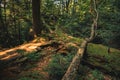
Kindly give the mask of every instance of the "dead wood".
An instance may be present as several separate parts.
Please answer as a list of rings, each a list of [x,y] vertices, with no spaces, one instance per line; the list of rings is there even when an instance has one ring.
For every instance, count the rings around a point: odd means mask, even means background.
[[[54,40],[52,41],[51,41],[45,44],[38,47],[38,48],[42,49],[49,46],[53,47],[57,47],[62,44],[64,43],[60,42]]]
[[[92,55],[88,54],[87,57],[87,58],[92,57],[92,58],[97,60],[101,62],[109,63],[109,61],[103,56]]]
[[[17,50],[11,51],[9,52],[4,55],[0,56],[0,70],[1,70],[8,67],[19,64],[20,63],[22,63],[28,60],[28,58],[20,53],[16,51],[20,49],[15,49]],[[51,41],[49,42],[48,42],[44,44],[39,46],[35,49],[33,50],[35,54],[36,53],[37,53],[45,50],[45,48],[50,47],[54,47],[54,50],[48,51],[52,53],[52,54],[56,53],[64,47],[64,46],[63,44],[63,42],[55,41]],[[47,54],[47,51],[44,55],[43,53],[41,57],[44,57],[48,55],[52,55],[51,54]],[[27,55],[27,53],[30,53],[26,51],[23,52]],[[60,44],[61,46],[62,44],[63,46],[60,47],[59,48]]]
[[[62,79],[63,80],[74,80],[76,76],[79,66],[81,60],[84,52],[85,50],[86,44],[87,46],[87,41],[85,41],[81,44],[81,48],[79,48],[77,53],[74,57],[70,65]]]
[[[93,10],[95,15],[94,16],[96,17],[93,17],[93,23],[91,27],[91,32],[90,37],[85,39],[82,43],[79,49],[78,50],[77,54],[75,55],[71,63],[66,72],[61,80],[75,80],[77,74],[78,68],[80,64],[81,60],[82,59],[84,54],[86,50],[85,50],[87,46],[88,42],[92,41],[93,40],[95,36],[95,32],[97,27],[98,13],[96,7],[96,1],[95,0],[91,0],[91,1],[93,4]]]
[[[85,65],[91,68],[92,69],[98,69],[102,72],[109,75],[117,77],[120,77],[119,74],[120,74],[120,70],[118,69],[113,65],[114,67],[115,68],[111,67],[108,68],[104,66],[106,65],[104,65],[100,62],[98,61],[94,61],[98,63],[96,64],[90,61],[86,60],[82,60],[83,65]],[[109,63],[104,63],[107,64]],[[94,59],[93,58],[93,60],[94,60]]]

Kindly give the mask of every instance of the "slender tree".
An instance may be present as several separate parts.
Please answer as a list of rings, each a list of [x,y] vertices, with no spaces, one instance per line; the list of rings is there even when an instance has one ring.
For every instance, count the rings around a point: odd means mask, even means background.
[[[69,13],[69,5],[71,0],[67,0],[69,1],[66,1],[66,12]]]
[[[3,20],[2,13],[2,9],[1,4],[0,6],[0,28],[2,29],[4,23]],[[2,1],[0,0],[0,4],[2,3]]]
[[[81,60],[85,53],[87,46],[87,44],[95,38],[95,33],[97,25],[98,15],[98,13],[96,7],[96,0],[91,0],[91,4],[93,12],[92,11],[93,17],[93,23],[91,27],[91,32],[90,37],[85,39],[82,43],[79,49],[78,50],[77,54],[75,56],[72,61],[65,74],[62,79],[63,80],[75,80],[76,75],[80,64]]]

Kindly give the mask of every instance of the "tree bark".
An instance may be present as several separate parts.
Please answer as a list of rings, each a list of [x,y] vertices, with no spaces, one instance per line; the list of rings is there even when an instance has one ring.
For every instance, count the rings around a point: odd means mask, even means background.
[[[33,21],[33,25],[34,37],[40,36],[39,35],[41,32],[43,28],[42,25],[40,13],[40,5],[41,7],[40,3],[41,5],[41,0],[32,0],[32,13]]]
[[[86,44],[87,46],[87,41],[85,39],[81,45],[81,48],[79,48],[77,53],[74,57],[70,65],[62,79],[63,80],[75,80],[75,79],[79,66],[81,60],[84,52],[85,50]]]
[[[96,7],[96,1],[95,0],[91,0],[92,3],[93,1],[93,5],[90,6],[93,6],[94,13],[93,13],[95,17],[93,17],[93,23],[91,27],[91,32],[90,37],[85,39],[82,43],[79,49],[78,50],[77,54],[75,55],[71,63],[63,77],[62,80],[75,80],[77,74],[78,68],[79,66],[84,53],[85,53],[85,49],[86,49],[88,43],[94,39],[95,35],[95,31],[97,27],[98,13]]]

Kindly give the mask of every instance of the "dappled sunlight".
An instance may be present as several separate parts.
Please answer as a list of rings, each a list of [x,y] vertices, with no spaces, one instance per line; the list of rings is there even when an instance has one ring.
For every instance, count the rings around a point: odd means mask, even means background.
[[[120,75],[119,77],[120,71],[120,33],[120,0],[80,0],[0,0],[0,80],[120,80]]]
[[[35,50],[36,50],[36,48],[46,43],[45,40],[45,39],[40,38],[39,40],[37,39],[34,40],[29,43],[21,45],[17,47],[11,49],[5,50],[0,52],[0,60],[6,60],[12,58],[13,58],[19,55],[20,54],[16,51],[19,50],[23,50],[27,52],[31,52]]]
[[[0,59],[1,60],[8,60],[15,57],[19,56],[19,54],[18,53],[14,53],[14,54],[6,56],[6,57]]]
[[[25,48],[21,47],[18,49],[23,49],[29,52],[33,51],[34,50],[42,44],[44,43],[31,43],[30,45],[26,46],[23,47]]]
[[[17,49],[18,48],[14,48],[10,49],[3,51],[0,52],[0,56],[4,55],[9,52],[11,52]]]

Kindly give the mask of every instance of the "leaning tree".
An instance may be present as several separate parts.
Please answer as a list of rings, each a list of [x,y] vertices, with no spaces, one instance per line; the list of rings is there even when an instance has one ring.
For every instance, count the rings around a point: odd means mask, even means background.
[[[93,17],[93,22],[91,26],[91,33],[89,38],[85,38],[85,40],[84,40],[79,48],[77,53],[74,57],[71,63],[63,77],[62,80],[75,80],[75,78],[77,74],[78,69],[82,58],[84,58],[82,57],[86,55],[84,55],[87,47],[87,44],[92,41],[95,37],[96,30],[97,28],[98,14],[96,2],[96,0],[91,0],[90,5],[91,3],[91,13]]]

